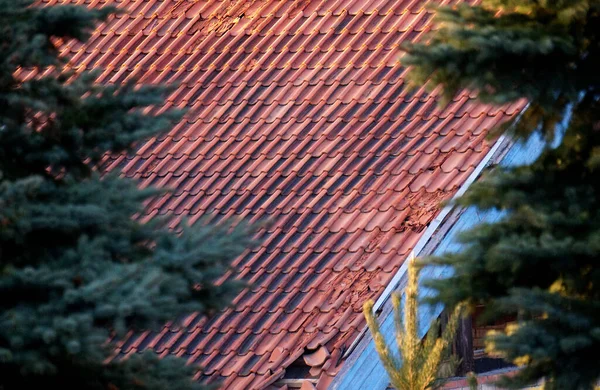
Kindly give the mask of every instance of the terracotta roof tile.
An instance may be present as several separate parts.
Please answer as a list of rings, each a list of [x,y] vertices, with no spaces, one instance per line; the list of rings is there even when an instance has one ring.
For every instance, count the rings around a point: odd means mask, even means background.
[[[240,215],[252,221],[269,220],[272,224],[261,232],[262,246],[249,251],[234,262],[239,272],[225,277],[244,278],[253,283],[234,300],[236,306],[208,319],[193,313],[178,325],[169,324],[158,332],[131,333],[118,347],[122,356],[151,348],[162,356],[174,353],[206,368],[197,378],[209,382],[221,381],[225,388],[267,388],[284,375],[287,367],[303,356],[316,380],[315,388],[324,390],[344,361],[340,358],[364,325],[360,305],[380,294],[439,209],[439,202],[452,196],[490,148],[484,139],[489,129],[522,109],[523,102],[498,108],[475,103],[473,93],[463,92],[442,110],[437,106],[437,94],[407,90],[399,43],[418,39],[431,28],[431,14],[423,0],[252,0],[108,1],[88,3],[90,7],[112,4],[127,12],[98,27],[87,44],[65,43],[62,54],[72,56],[72,65],[76,70],[99,69],[99,82],[111,83],[136,78],[144,83],[169,83],[177,87],[160,109],[188,107],[188,115],[167,134],[144,143],[134,156],[107,156],[103,165],[141,180],[141,186],[155,185],[173,188],[173,193],[149,201],[143,220],[167,213],[196,222],[205,213],[216,219]],[[39,0],[43,4],[82,3],[76,0]]]

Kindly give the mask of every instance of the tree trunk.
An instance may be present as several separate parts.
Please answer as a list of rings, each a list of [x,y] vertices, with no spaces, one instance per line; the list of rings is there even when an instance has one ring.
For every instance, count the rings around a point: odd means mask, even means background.
[[[465,317],[461,318],[455,339],[454,346],[455,354],[462,360],[457,371],[457,375],[464,376],[468,373],[474,371],[475,367],[473,349],[473,338],[472,319],[470,315]]]

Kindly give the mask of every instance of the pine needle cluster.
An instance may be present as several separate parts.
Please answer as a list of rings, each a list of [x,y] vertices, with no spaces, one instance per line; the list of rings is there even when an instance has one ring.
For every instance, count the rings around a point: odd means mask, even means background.
[[[386,341],[373,312],[373,301],[365,303],[363,310],[369,328],[373,337],[377,351],[390,379],[392,386],[398,390],[423,390],[435,388],[443,382],[439,375],[440,367],[446,351],[451,344],[457,329],[462,310],[460,306],[455,309],[440,337],[438,337],[436,321],[432,325],[424,340],[419,336],[418,309],[419,269],[414,259],[410,259],[408,270],[408,283],[405,291],[406,297],[406,304],[403,310],[401,294],[397,293],[392,295],[397,353],[392,352]]]

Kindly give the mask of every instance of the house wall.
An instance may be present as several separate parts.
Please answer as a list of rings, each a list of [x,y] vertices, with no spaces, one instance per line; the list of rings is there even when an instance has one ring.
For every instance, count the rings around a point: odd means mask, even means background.
[[[486,375],[478,376],[478,390],[504,390],[503,388],[499,387],[494,384],[501,376],[507,375],[511,375],[511,373],[515,373],[517,371],[514,369],[508,369],[506,370],[501,370],[495,371]],[[465,378],[455,378],[457,379],[451,380],[444,385],[443,390],[470,390],[470,389]],[[540,383],[533,385],[522,389],[524,390],[530,390],[539,389]]]

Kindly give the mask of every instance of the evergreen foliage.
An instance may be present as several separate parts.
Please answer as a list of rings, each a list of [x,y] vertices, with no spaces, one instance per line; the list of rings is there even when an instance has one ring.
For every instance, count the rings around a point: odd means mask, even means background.
[[[478,386],[478,382],[476,374],[472,372],[470,372],[467,376],[467,385],[469,386],[469,390],[477,390]]]
[[[538,159],[529,166],[499,168],[477,183],[457,202],[461,205],[477,207],[482,210],[502,210],[504,215],[499,222],[484,224],[462,235],[464,251],[430,259],[429,264],[453,266],[455,272],[449,279],[430,282],[437,292],[436,301],[451,305],[461,302],[486,305],[486,318],[505,313],[519,313],[519,320],[501,333],[490,335],[488,349],[524,367],[517,376],[503,379],[502,386],[518,388],[545,378],[544,389],[591,389],[600,376],[600,362],[596,356],[600,343],[600,71],[600,0],[484,0],[475,6],[465,4],[437,10],[438,29],[431,33],[428,43],[406,47],[408,52],[403,61],[414,67],[411,74],[416,84],[430,79],[429,89],[441,85],[447,100],[464,88],[478,91],[480,100],[498,104],[510,103],[522,98],[529,102],[529,107],[513,128],[512,134],[519,140],[538,132],[550,140]]]
[[[230,301],[239,286],[233,282],[214,284],[229,267],[229,262],[251,245],[248,228],[242,224],[189,227],[184,223],[174,231],[167,229],[168,216],[142,225],[135,217],[143,213],[143,203],[158,192],[154,190],[139,190],[135,183],[97,168],[104,154],[130,152],[135,143],[168,129],[181,113],[152,114],[152,106],[163,102],[165,89],[131,84],[104,86],[94,84],[94,74],[76,74],[59,55],[58,46],[70,39],[85,40],[96,24],[110,16],[112,9],[91,10],[78,6],[39,7],[29,0],[0,0],[0,389],[40,388],[85,389],[196,389],[202,386],[190,379],[198,367],[187,367],[181,359],[158,359],[153,353],[108,363],[115,347],[108,339],[118,340],[130,329],[151,329],[192,312],[207,312],[221,308]],[[24,79],[31,71],[37,76]]]
[[[454,311],[440,338],[436,332],[437,324],[433,324],[423,343],[418,333],[418,283],[419,271],[415,261],[411,258],[408,271],[408,283],[406,289],[406,307],[403,314],[400,293],[392,294],[392,300],[394,311],[395,331],[398,354],[393,353],[387,345],[373,312],[373,302],[369,301],[364,304],[363,311],[375,343],[375,347],[389,376],[392,386],[398,390],[425,390],[439,387],[443,382],[439,376],[444,353],[451,344],[457,329],[461,313],[461,308],[459,304]]]

